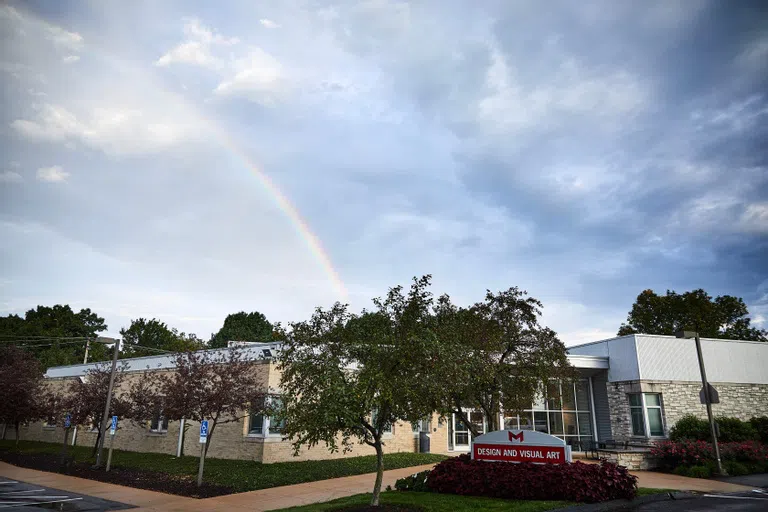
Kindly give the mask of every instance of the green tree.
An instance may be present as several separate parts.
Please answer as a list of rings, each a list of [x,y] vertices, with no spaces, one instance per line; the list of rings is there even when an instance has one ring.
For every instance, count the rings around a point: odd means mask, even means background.
[[[13,346],[0,347],[0,375],[2,376],[3,396],[0,400],[0,423],[13,426],[15,430],[17,445],[19,440],[19,429],[21,424],[25,424],[40,419],[44,414],[44,403],[43,374],[38,360],[29,351]]]
[[[528,408],[549,381],[561,379],[569,380],[574,377],[573,370],[568,361],[566,349],[554,331],[539,324],[542,303],[515,287],[497,293],[487,292],[485,300],[468,308],[461,308],[452,304],[450,298],[444,294],[437,302],[434,319],[435,331],[440,343],[434,346],[438,351],[424,359],[428,364],[424,372],[424,380],[432,385],[429,395],[434,399],[434,408],[444,416],[455,414],[468,428],[473,437],[481,433],[482,426],[470,421],[468,410],[478,409],[483,412],[490,431],[501,429],[500,414],[506,412],[514,414]]]
[[[103,319],[87,308],[74,312],[69,305],[55,305],[51,307],[39,306],[26,312],[24,318],[14,315],[0,318],[0,335],[4,341],[16,340],[16,344],[30,350],[40,362],[44,369],[52,366],[82,363],[86,346],[85,337],[96,337],[108,328]],[[100,344],[90,343],[89,360],[94,361],[109,359],[108,351]]]
[[[143,318],[132,320],[129,327],[119,330],[123,341],[122,352],[129,357],[134,356],[151,355],[155,352],[141,349],[143,347],[175,352],[180,352],[192,350],[200,350],[205,346],[203,341],[199,339],[193,334],[188,334],[168,327],[165,323],[155,319],[148,320]]]
[[[374,300],[377,310],[356,315],[349,313],[346,305],[337,303],[329,310],[317,309],[309,321],[291,324],[278,357],[284,405],[283,414],[286,424],[283,434],[292,440],[296,453],[304,446],[314,446],[323,442],[330,451],[349,451],[354,441],[372,446],[377,456],[377,473],[371,504],[378,505],[383,473],[383,447],[386,434],[397,421],[417,421],[433,412],[419,373],[420,357],[435,340],[429,325],[431,297],[427,291],[429,277],[415,281],[407,295],[398,287],[391,289],[386,298]]]
[[[269,342],[273,341],[273,327],[263,314],[258,312],[247,313],[243,312],[239,312],[227,316],[222,327],[217,333],[212,335],[209,344],[210,348],[219,348],[226,347],[228,341]]]
[[[680,294],[667,290],[666,295],[658,295],[648,288],[639,294],[628,315],[627,321],[620,326],[618,336],[637,333],[667,335],[673,335],[680,329],[697,330],[702,337],[762,341],[768,341],[768,333],[764,330],[752,327],[747,306],[741,298],[725,295],[713,298],[702,289],[698,289]]]

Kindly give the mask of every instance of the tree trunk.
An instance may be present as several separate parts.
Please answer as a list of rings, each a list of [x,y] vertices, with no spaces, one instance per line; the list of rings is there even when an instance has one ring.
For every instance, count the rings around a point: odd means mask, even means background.
[[[184,421],[184,426],[181,433],[181,449],[179,455],[180,458],[184,456],[184,448],[186,433],[189,427],[188,422]]]
[[[380,495],[383,478],[383,452],[380,438],[377,438],[374,443],[374,448],[376,449],[377,463],[377,472],[371,503],[372,506],[378,506],[379,504]]]
[[[18,422],[15,422],[15,444],[17,449],[18,449],[19,441],[19,436],[20,422],[16,421]]]
[[[210,427],[206,441],[205,446],[205,454],[207,457],[207,454],[212,438],[216,425],[216,420],[213,420]]]
[[[92,451],[91,457],[96,457],[100,440],[102,433],[100,427],[98,430],[96,441]]]

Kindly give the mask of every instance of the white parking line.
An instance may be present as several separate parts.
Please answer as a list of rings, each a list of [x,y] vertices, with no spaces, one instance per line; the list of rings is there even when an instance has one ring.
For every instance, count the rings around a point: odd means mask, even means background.
[[[33,489],[31,490],[14,491],[6,492],[0,492],[0,496],[8,496],[16,494],[27,493],[40,492],[44,492],[44,489]]]
[[[35,496],[17,496],[7,497],[10,499],[61,499],[68,498],[70,495],[37,495]],[[0,501],[0,503],[4,503],[6,501]]]
[[[718,495],[704,494],[703,497],[719,498],[726,499],[754,500],[767,501],[766,498],[762,498],[742,496],[734,496]]]
[[[0,509],[5,508],[12,508],[16,507],[38,505],[56,503],[66,502],[80,500],[84,498],[69,498],[69,499],[35,502],[29,502],[17,503],[8,505],[0,504]],[[1,503],[5,502],[0,502]]]

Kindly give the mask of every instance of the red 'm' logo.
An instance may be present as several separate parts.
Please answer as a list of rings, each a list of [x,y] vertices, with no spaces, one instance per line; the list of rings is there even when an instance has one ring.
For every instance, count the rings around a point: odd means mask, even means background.
[[[508,431],[509,437],[510,442],[514,440],[518,440],[519,442],[523,442],[524,438],[523,437],[524,433],[525,432],[521,431],[517,434],[512,433],[514,432]]]

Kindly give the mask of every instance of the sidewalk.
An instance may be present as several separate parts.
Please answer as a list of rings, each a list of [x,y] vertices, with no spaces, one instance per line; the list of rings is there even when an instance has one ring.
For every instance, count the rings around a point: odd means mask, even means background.
[[[17,467],[0,462],[0,476],[68,491],[107,499],[137,506],[140,511],[172,511],[185,512],[208,511],[248,511],[259,512],[325,501],[371,491],[375,480],[375,474],[367,474],[272,488],[205,499],[193,499],[77,478],[69,476]],[[721,481],[689,478],[675,475],[643,471],[633,472],[638,478],[638,486],[702,492],[744,492],[754,488]],[[385,471],[382,489],[394,484],[395,480],[432,467],[432,464],[414,467]]]

